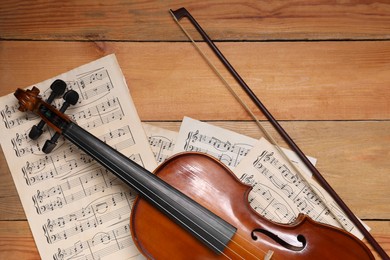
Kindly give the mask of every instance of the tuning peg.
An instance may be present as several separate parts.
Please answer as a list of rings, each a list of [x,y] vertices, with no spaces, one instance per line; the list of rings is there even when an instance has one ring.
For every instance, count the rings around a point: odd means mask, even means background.
[[[63,95],[65,91],[67,85],[66,84],[63,80],[57,79],[52,83],[50,87],[52,90],[52,92],[46,102],[50,104],[54,99]]]
[[[79,98],[79,94],[75,91],[73,90],[69,90],[64,94],[63,98],[65,101],[59,111],[62,113],[64,113],[67,108],[71,105],[73,105],[77,104]]]
[[[64,113],[67,108],[71,105],[75,105],[78,102],[79,96],[77,92],[73,90],[70,90],[65,93],[64,97],[63,97],[65,101],[59,111],[62,113]],[[60,135],[57,131],[52,137],[50,140],[46,140],[46,141],[42,149],[43,152],[47,154],[51,152],[55,147],[60,136]]]
[[[46,101],[48,104],[52,103],[54,99],[63,95],[65,91],[66,87],[66,83],[64,81],[57,79],[52,83],[50,87],[52,91],[50,95]],[[38,124],[33,126],[29,133],[29,137],[34,140],[36,139],[42,134],[43,130],[42,130],[45,123],[42,119]]]

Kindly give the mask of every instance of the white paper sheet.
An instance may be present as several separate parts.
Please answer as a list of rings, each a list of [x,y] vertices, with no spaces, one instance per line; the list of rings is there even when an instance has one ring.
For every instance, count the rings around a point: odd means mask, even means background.
[[[52,153],[46,155],[41,150],[44,143],[54,133],[46,128],[44,134],[36,141],[29,139],[28,134],[32,126],[40,120],[32,114],[19,112],[16,98],[11,94],[0,98],[1,128],[0,141],[13,178],[40,254],[43,259],[126,259],[140,256],[130,236],[129,223],[130,210],[135,194],[110,173],[69,142],[61,139]],[[67,87],[78,92],[80,96],[79,103],[65,111],[81,126],[149,170],[154,170],[156,163],[119,66],[114,55],[110,55],[36,85],[40,89],[44,100],[50,93],[49,85],[56,79],[62,79],[67,83]],[[56,100],[57,107],[64,100]]]
[[[204,122],[185,117],[181,126],[175,147],[174,153],[182,151],[194,151],[203,152],[213,156],[230,168],[242,181],[253,186],[253,190],[250,194],[250,203],[253,208],[266,218],[281,223],[288,223],[296,219],[299,212],[305,213],[315,220],[333,225],[338,227],[342,227],[325,205],[324,201],[336,213],[337,217],[343,224],[343,228],[362,239],[362,235],[322,187],[312,180],[307,178],[312,186],[321,196],[317,196],[306,183],[291,170],[289,165],[272,145],[264,139],[257,140]],[[270,155],[266,158],[273,158],[273,167],[254,167],[255,161],[266,149]],[[312,176],[310,172],[291,150],[282,148],[291,161],[308,176]],[[311,162],[315,164],[316,158],[308,157]]]
[[[315,220],[319,222],[328,224],[345,229],[363,240],[363,236],[327,192],[318,184],[313,180],[308,178],[309,184],[292,170],[290,166],[278,152],[276,148],[266,140],[262,138],[234,170],[234,172],[241,181],[252,186],[253,190],[250,192],[249,199],[251,206],[260,214],[269,219],[279,223],[289,223],[295,220],[299,213],[303,213]],[[336,213],[333,216],[332,212]]]
[[[258,141],[253,138],[197,120],[188,117],[184,117],[180,129],[173,152],[173,154],[185,151],[194,151],[203,152],[215,157],[231,169],[234,169]],[[285,153],[293,162],[302,166],[302,170],[309,176],[311,176],[311,172],[307,169],[295,153],[290,150],[282,148]],[[308,159],[314,164],[316,163],[316,159],[312,157],[308,156]]]
[[[178,134],[177,132],[165,129],[148,124],[142,122],[142,125],[148,138],[149,143],[154,155],[158,165],[159,165],[172,155]]]

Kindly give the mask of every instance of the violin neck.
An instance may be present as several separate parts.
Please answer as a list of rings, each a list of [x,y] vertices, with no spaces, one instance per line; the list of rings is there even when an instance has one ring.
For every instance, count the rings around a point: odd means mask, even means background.
[[[189,232],[217,253],[221,253],[235,232],[235,228],[184,194],[160,179],[156,176],[111,147],[71,121],[63,132],[63,136],[77,146],[135,190],[146,200]]]

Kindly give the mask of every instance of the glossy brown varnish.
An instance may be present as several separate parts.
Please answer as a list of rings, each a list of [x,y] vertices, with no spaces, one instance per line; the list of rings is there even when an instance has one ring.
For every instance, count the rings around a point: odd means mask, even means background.
[[[138,198],[133,208],[131,220],[132,236],[140,251],[148,258],[161,259],[216,259],[220,258],[245,259],[263,259],[268,250],[274,251],[273,259],[373,259],[371,252],[361,241],[343,230],[320,224],[303,215],[299,215],[296,221],[288,225],[270,222],[259,215],[251,208],[248,202],[248,195],[251,188],[241,183],[229,169],[211,157],[196,153],[183,153],[170,159],[154,171],[159,177],[230,223],[237,228],[237,232],[228,246],[221,255],[217,255],[164,215],[155,209],[147,202]],[[288,243],[297,245],[297,235],[303,235],[306,239],[306,244],[302,250],[295,251],[284,247],[269,237],[257,231],[258,240],[252,239],[251,232],[256,229],[263,229],[276,235]]]

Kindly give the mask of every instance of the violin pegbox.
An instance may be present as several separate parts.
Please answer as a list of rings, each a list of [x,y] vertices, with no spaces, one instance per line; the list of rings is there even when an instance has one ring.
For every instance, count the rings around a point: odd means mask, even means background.
[[[59,112],[64,113],[69,106],[77,104],[79,98],[79,94],[75,91],[73,90],[69,90],[64,94],[63,98],[65,101],[59,110]],[[47,140],[46,141],[42,149],[43,152],[47,154],[51,152],[55,147],[60,136],[60,133],[56,132],[52,137],[51,139]],[[64,81],[64,83],[66,87],[66,83]]]
[[[39,94],[39,88],[34,87],[30,90],[17,89],[14,94],[19,101],[19,110],[23,112],[30,111],[40,116],[41,120],[38,124],[33,126],[29,133],[29,137],[34,140],[38,138],[43,132],[43,128],[47,123],[55,132],[51,139],[46,141],[44,146],[42,149],[44,153],[50,153],[55,147],[58,139],[62,131],[71,120],[64,113],[69,106],[77,104],[80,95],[75,90],[69,90],[64,94],[67,84],[62,80],[56,79],[51,85],[52,92],[47,100],[44,102]],[[65,101],[59,110],[58,110],[50,104],[54,101],[54,99],[63,95]]]
[[[58,98],[64,94],[66,88],[66,84],[63,80],[57,79],[52,83],[50,87],[52,91],[50,95],[46,101],[46,103],[50,104],[55,100],[53,99]],[[36,140],[43,132],[43,128],[45,124],[45,120],[41,120],[38,124],[33,126],[29,133],[29,137],[34,140]]]

